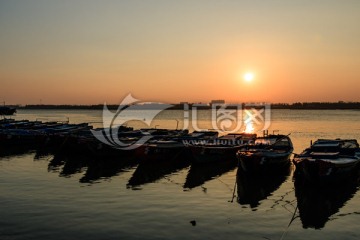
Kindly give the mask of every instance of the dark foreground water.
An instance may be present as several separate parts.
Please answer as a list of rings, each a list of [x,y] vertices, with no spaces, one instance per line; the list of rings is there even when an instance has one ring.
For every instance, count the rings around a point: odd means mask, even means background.
[[[17,239],[176,239],[360,239],[359,223],[360,219],[360,195],[357,184],[349,184],[340,188],[327,189],[299,189],[294,187],[292,168],[277,176],[263,176],[255,178],[236,178],[236,164],[211,165],[204,167],[199,167],[181,163],[172,165],[161,163],[154,166],[144,167],[140,165],[122,166],[113,161],[92,162],[82,156],[68,156],[60,153],[54,154],[18,149],[14,152],[10,152],[6,149],[1,149],[0,166],[0,239],[4,240]],[[355,138],[360,140],[360,111],[311,111],[273,110],[270,129],[279,129],[281,133],[290,134],[295,148],[295,152],[299,152],[317,138]],[[20,119],[63,120],[69,117],[71,122],[101,122],[101,111],[20,111],[15,118]],[[177,111],[169,111],[161,114],[153,124],[170,128],[177,124],[175,119],[183,114]],[[206,125],[208,116],[205,112],[200,120]]]

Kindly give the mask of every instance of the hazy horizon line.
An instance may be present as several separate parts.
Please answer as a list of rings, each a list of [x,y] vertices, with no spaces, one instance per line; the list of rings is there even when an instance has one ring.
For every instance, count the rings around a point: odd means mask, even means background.
[[[226,104],[230,105],[243,104],[252,104],[256,103],[257,104],[262,103],[278,105],[284,105],[305,104],[360,104],[360,101],[307,101],[285,102],[276,102],[258,101],[236,102],[226,102],[226,101],[223,103],[214,103],[217,104]],[[112,103],[108,103],[104,102],[106,103],[86,104],[79,104],[75,103],[71,104],[54,104],[52,103],[48,104],[44,103],[32,104],[3,104],[3,106],[15,106],[19,107],[30,106],[98,106],[102,105],[103,106],[105,104],[109,106],[112,105],[116,105],[118,106],[122,104]],[[159,102],[141,102],[136,104],[152,104],[157,105],[155,104],[162,105],[160,104],[169,105],[180,105],[187,104],[191,105],[196,104],[212,104],[212,102],[194,102],[183,101],[175,103]]]

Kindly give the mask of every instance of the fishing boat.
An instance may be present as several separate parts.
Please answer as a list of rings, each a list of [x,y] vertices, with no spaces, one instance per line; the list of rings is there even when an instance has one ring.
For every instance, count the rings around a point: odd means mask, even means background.
[[[79,138],[78,142],[86,146],[88,150],[98,157],[133,157],[138,159],[157,158],[158,156],[163,157],[165,153],[170,153],[184,147],[183,145],[171,140],[174,138],[187,133],[187,131],[179,130],[156,129],[154,128],[134,130],[132,128],[124,127],[117,129],[96,129],[92,131],[93,135]]]
[[[16,108],[9,107],[5,106],[0,106],[0,115],[14,115],[12,114],[16,113]]]
[[[295,176],[302,178],[306,182],[329,182],[335,181],[353,176],[357,174],[360,166],[360,151],[358,142],[354,139],[337,139],[333,140],[329,139],[319,139],[312,144],[300,154],[294,157],[293,162],[296,167]]]
[[[27,120],[22,120],[6,119],[1,120],[0,129],[17,129],[22,128],[22,126],[26,125],[31,121]]]
[[[184,158],[188,159],[192,156],[190,150],[187,146],[199,143],[209,142],[208,141],[214,138],[213,137],[218,134],[210,131],[193,132],[189,134],[187,130],[167,130],[166,134],[158,135],[154,135],[151,140],[136,149],[137,154],[140,160],[145,161],[163,160],[168,161],[177,158]]]
[[[49,145],[51,142],[54,145],[62,144],[70,135],[76,133],[80,131],[86,130],[91,128],[88,123],[76,124],[67,124],[55,122],[46,122],[23,120],[18,121],[2,121],[0,124],[0,145],[12,146],[29,145],[39,146],[40,145]]]
[[[244,145],[252,142],[256,139],[256,134],[240,133],[232,133],[218,138],[205,144],[199,144],[191,145],[190,147],[193,157],[193,161],[197,163],[205,163],[218,161],[235,160],[237,151]]]
[[[271,172],[280,168],[288,166],[290,163],[290,157],[293,151],[293,145],[289,135],[271,134],[256,138],[254,143],[243,146],[237,153],[237,157],[240,162],[239,167],[242,167],[243,172],[252,171],[267,171],[271,169]]]
[[[216,131],[206,130],[202,131],[195,131],[182,137],[181,139],[184,144],[188,146],[190,145],[194,145],[205,144],[209,142],[218,138],[218,134],[220,134]]]
[[[24,145],[37,146],[41,144],[45,141],[46,137],[47,136],[40,132],[35,130],[17,129],[10,129],[6,130],[0,130],[0,145],[5,146],[20,146]]]
[[[80,136],[73,138],[77,143],[85,152],[89,153],[97,158],[101,159],[116,158],[135,158],[135,153],[134,149],[127,149],[127,147],[130,147],[145,135],[141,131],[137,130],[125,129],[120,129],[113,134],[111,133],[110,129],[99,128],[92,131],[90,135],[84,136]]]
[[[182,156],[186,155],[187,151],[187,148],[185,148],[184,144],[175,140],[154,140],[139,147],[137,150],[138,155],[141,159],[142,160],[146,161],[163,160],[171,160],[176,158]]]

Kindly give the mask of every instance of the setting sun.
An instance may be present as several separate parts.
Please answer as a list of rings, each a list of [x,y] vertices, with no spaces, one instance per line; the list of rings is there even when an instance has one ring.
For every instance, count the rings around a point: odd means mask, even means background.
[[[251,72],[247,72],[249,73],[245,73],[243,77],[243,79],[247,82],[251,82],[254,78],[254,74]]]

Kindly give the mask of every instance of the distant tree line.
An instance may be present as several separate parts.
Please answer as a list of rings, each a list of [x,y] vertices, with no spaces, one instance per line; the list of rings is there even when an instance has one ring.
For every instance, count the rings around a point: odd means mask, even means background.
[[[312,110],[310,109],[318,110],[325,109],[323,110],[330,109],[328,110],[335,109],[333,110],[340,109],[360,109],[360,102],[346,102],[340,101],[338,102],[298,102],[290,104],[286,103],[281,103],[271,104],[272,109],[305,109]]]
[[[21,109],[60,109],[58,110],[65,109],[63,110],[72,109],[90,109],[88,110],[97,109],[103,109],[103,105],[62,105],[41,104],[40,104],[36,105],[29,105],[19,106],[16,108]],[[111,109],[117,109],[118,107],[118,105],[108,105],[108,108]]]
[[[307,102],[285,103],[279,103],[271,104],[271,109],[305,109],[309,110],[334,109],[334,110],[339,109],[339,110],[344,109],[360,109],[360,102],[346,102],[341,101],[337,102]],[[51,105],[40,104],[36,105],[13,106],[19,109],[65,109],[72,109],[95,110],[103,110],[103,104],[93,105]],[[204,104],[200,105],[196,104],[190,104],[192,103],[186,105],[191,109],[192,106],[196,106],[199,109],[210,109],[211,105]],[[184,104],[173,104],[168,109],[173,109],[171,110],[177,109],[181,110],[184,109]],[[160,104],[151,104],[145,107],[141,109],[155,109],[161,106]],[[108,109],[113,110],[117,110],[119,107],[119,105],[107,105]],[[241,107],[247,107],[244,103]]]

